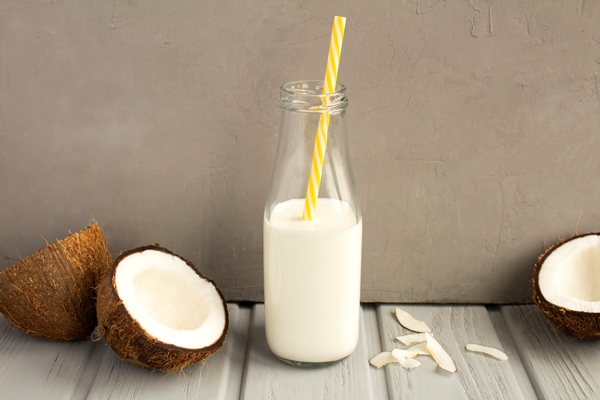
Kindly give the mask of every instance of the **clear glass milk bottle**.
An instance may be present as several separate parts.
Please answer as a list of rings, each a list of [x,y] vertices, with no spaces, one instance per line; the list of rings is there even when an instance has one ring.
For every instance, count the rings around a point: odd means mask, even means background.
[[[362,220],[351,169],[347,143],[345,115],[348,104],[345,87],[339,83],[334,94],[322,94],[323,81],[299,81],[285,84],[280,89],[281,118],[276,159],[264,215],[264,272],[266,337],[271,351],[282,360],[297,366],[309,367],[327,365],[345,358],[352,353],[358,342],[359,328],[362,231]],[[329,113],[329,126],[316,208],[311,221],[302,219],[313,156],[317,128],[322,113]]]

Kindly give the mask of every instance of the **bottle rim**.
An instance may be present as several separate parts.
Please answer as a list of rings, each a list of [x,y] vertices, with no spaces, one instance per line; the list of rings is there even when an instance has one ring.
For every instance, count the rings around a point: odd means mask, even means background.
[[[337,83],[335,92],[326,94],[322,93],[324,82],[321,80],[302,80],[285,83],[280,88],[280,98],[278,103],[281,109],[304,112],[317,113],[335,113],[340,112],[346,108],[348,104],[348,99],[346,95],[346,88],[342,83]]]

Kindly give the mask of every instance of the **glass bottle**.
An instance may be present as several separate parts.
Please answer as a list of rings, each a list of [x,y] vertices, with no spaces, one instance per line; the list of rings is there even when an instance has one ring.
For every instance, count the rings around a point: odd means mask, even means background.
[[[324,366],[342,360],[352,353],[358,343],[359,329],[362,229],[362,220],[350,164],[346,133],[346,110],[348,103],[345,86],[338,84],[334,94],[322,94],[323,81],[298,81],[284,84],[280,90],[281,117],[277,153],[264,215],[264,261],[265,323],[267,342],[272,352],[283,361],[302,367]],[[329,113],[329,125],[320,185],[313,220],[302,219],[318,124],[322,113]]]

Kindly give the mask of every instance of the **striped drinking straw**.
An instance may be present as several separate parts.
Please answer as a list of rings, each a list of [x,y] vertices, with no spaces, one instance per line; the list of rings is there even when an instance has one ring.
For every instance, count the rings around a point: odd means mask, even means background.
[[[325,153],[327,142],[327,136],[330,119],[330,114],[326,112],[321,114],[316,134],[315,143],[311,168],[305,200],[305,205],[302,220],[313,221],[320,184]],[[330,94],[335,92],[339,62],[342,47],[346,18],[337,16],[334,19],[327,63],[323,89],[322,94]],[[325,96],[323,101],[326,103],[329,99]]]

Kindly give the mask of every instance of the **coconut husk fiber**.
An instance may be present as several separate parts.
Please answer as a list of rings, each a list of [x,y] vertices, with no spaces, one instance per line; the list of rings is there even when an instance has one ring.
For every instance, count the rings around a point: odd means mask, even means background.
[[[95,309],[96,288],[105,272],[110,268],[111,258],[102,229],[94,222],[81,232],[71,234],[67,237],[46,246],[4,271],[0,272],[0,311],[8,321],[21,330],[41,338],[54,341],[74,341],[84,339],[90,336],[97,324]]]

